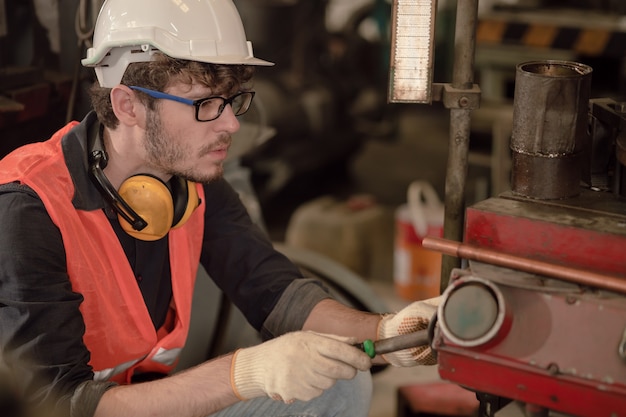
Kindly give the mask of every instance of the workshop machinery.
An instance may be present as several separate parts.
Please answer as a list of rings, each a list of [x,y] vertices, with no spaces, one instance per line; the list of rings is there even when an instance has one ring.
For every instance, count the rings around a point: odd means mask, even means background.
[[[588,99],[591,68],[574,62],[546,61],[519,64],[517,69],[512,140],[513,167],[511,190],[466,208],[463,242],[434,238],[424,239],[424,247],[469,261],[466,266],[452,271],[437,314],[437,328],[432,344],[437,353],[440,377],[477,392],[483,415],[522,416],[569,415],[591,417],[616,417],[626,415],[626,185],[626,105],[611,99]]]
[[[473,80],[478,1],[470,0],[457,2],[453,79],[451,84],[431,83],[433,16],[422,12],[435,4],[432,0],[395,0],[393,9],[390,101],[421,103],[440,101],[450,110],[450,144],[446,182],[444,238],[426,237],[422,243],[425,248],[444,253],[441,303],[434,319],[429,343],[437,355],[439,377],[475,392],[480,404],[480,417],[552,416],[617,417],[626,415],[626,171],[626,103],[609,98],[590,98],[592,67],[572,60],[525,60],[516,65],[511,140],[511,189],[466,208],[462,196],[467,174],[471,112],[480,107],[481,90]]]

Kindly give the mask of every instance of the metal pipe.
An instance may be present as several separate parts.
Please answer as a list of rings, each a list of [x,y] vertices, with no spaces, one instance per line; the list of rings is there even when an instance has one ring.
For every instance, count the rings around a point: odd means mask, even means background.
[[[376,354],[383,354],[405,349],[412,348],[429,344],[428,330],[421,330],[409,334],[401,335],[385,339],[378,340],[374,342],[374,347]]]
[[[583,153],[591,147],[591,138],[588,132],[588,110],[592,68],[586,65],[574,62],[548,60],[527,62],[517,65],[516,72],[512,133],[510,144],[512,152],[512,166],[511,187],[513,192],[520,195],[537,199],[559,199],[573,197],[580,193],[581,187]]]
[[[359,349],[365,351],[372,358],[376,355],[384,354],[401,350],[427,345],[430,343],[428,330],[421,330],[407,334],[401,335],[379,340],[373,342],[370,340],[354,345]],[[373,350],[371,348],[373,343]]]
[[[471,110],[460,108],[451,108],[449,150],[446,173],[445,194],[444,237],[451,240],[462,241],[465,204],[464,196],[468,166],[469,140],[470,134],[470,116]],[[452,87],[456,89],[471,89],[474,81],[474,58],[475,52],[478,0],[462,0],[457,2],[453,73]],[[453,269],[460,266],[461,259],[446,256],[442,256],[442,262],[440,288],[441,293],[447,287],[450,274]]]
[[[450,109],[450,134],[447,166],[445,184],[444,229],[443,236],[447,239],[458,241],[463,241],[463,229],[465,206],[465,188],[468,169],[469,136],[470,118],[470,110]],[[440,283],[440,292],[442,293],[448,285],[448,279],[452,270],[460,266],[460,259],[448,256],[442,256],[442,267]]]
[[[626,281],[616,277],[555,264],[521,257],[444,239],[429,237],[425,237],[422,242],[424,248],[454,256],[527,272],[559,279],[573,283],[622,293],[626,293]]]
[[[474,79],[474,65],[478,3],[478,0],[459,0],[457,3],[455,33],[454,57],[452,86],[456,89],[468,89],[472,88]]]

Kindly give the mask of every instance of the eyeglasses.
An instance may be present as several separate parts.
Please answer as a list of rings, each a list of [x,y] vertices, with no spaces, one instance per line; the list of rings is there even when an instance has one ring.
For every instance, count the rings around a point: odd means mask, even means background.
[[[230,104],[235,116],[240,116],[247,112],[254,97],[255,93],[251,91],[247,92],[240,92],[228,98],[217,96],[212,96],[200,99],[193,100],[149,89],[136,86],[129,86],[129,88],[142,92],[154,98],[170,100],[194,106],[195,108],[195,117],[197,121],[206,122],[217,119],[222,113],[225,107]]]

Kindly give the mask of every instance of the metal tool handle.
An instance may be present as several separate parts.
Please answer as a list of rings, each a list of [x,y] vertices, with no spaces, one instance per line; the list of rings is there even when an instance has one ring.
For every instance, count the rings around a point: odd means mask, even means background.
[[[374,342],[368,339],[361,343],[354,345],[358,348],[366,353],[372,358],[379,354],[383,354],[405,349],[412,348],[429,344],[429,334],[428,330],[421,330],[409,334],[401,335],[379,340]]]

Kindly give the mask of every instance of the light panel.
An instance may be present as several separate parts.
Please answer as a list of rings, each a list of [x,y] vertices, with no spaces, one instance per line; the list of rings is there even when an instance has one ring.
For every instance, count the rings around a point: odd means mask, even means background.
[[[434,35],[436,7],[436,0],[394,0],[392,5],[391,40],[391,57],[388,102],[432,103],[432,90]]]

